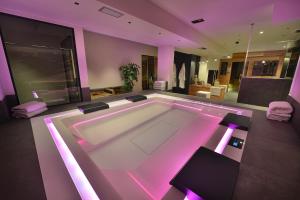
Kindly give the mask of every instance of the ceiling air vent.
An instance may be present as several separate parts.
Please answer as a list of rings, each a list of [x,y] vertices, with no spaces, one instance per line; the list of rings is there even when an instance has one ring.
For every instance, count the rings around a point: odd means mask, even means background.
[[[200,23],[206,21],[202,18],[198,19],[191,21],[194,25],[195,24]]]
[[[124,14],[110,8],[103,6],[105,7],[100,8],[99,11],[108,15],[112,16],[116,18],[119,18],[124,15]]]

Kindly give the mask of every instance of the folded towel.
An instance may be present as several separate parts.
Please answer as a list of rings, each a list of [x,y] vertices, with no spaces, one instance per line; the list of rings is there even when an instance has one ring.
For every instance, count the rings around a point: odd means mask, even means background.
[[[279,121],[289,121],[290,117],[291,119],[291,114],[274,114],[269,111],[271,110],[268,110],[266,114],[266,117],[269,119]]]
[[[45,108],[42,108],[35,111],[26,113],[14,112],[12,114],[13,117],[18,118],[30,118],[43,112],[47,110],[48,110],[46,106]]]
[[[273,111],[268,110],[267,113],[267,115],[274,115],[278,117],[291,117],[291,114],[281,113],[271,112]]]
[[[46,103],[42,102],[32,101],[30,102],[29,102],[13,107],[12,110],[13,112],[19,110],[23,111],[27,113],[28,113],[39,110],[40,109],[45,108],[47,107]]]
[[[284,101],[274,101],[269,104],[269,106],[268,110],[270,110],[270,112],[280,114],[289,114],[293,112],[293,108],[292,107],[288,102]]]

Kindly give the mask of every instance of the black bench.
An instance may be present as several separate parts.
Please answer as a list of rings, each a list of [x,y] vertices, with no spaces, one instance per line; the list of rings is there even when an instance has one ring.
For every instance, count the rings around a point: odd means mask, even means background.
[[[109,108],[109,105],[103,102],[98,102],[96,103],[92,103],[79,106],[78,105],[78,109],[82,111],[85,114],[93,112],[100,110],[107,109]]]
[[[132,96],[126,97],[127,100],[133,102],[135,102],[145,100],[147,99],[147,97],[142,95],[136,95]]]
[[[238,176],[239,170],[239,162],[233,160],[215,152],[208,149],[204,147],[200,147],[196,152],[185,165],[178,173],[170,182],[174,187],[186,194],[189,190],[196,194],[200,197],[206,200],[228,200],[232,199],[233,194]]]
[[[251,122],[249,117],[241,115],[234,114],[232,113],[228,113],[219,124],[230,127],[230,126],[234,126],[236,128],[246,131],[250,128]]]

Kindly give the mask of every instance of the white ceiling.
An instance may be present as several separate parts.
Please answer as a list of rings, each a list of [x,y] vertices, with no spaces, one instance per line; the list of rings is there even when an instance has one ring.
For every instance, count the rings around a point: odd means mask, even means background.
[[[250,51],[275,50],[284,49],[284,46],[292,46],[294,40],[300,39],[300,33],[295,33],[295,29],[300,29],[300,20],[282,23],[276,23],[273,19],[273,9],[275,0],[253,0],[249,1],[233,0],[162,0],[150,0],[154,3],[165,10],[196,29],[219,45],[224,47],[227,52],[224,52],[224,56],[236,52],[241,52],[246,51],[249,36],[250,24],[254,23],[252,44],[251,42]],[[199,18],[204,18],[205,22],[197,24],[192,24],[191,21]],[[299,10],[300,8],[299,2],[293,6],[299,6]],[[239,45],[235,44],[236,40],[240,42]],[[259,34],[260,30],[264,32],[263,34]]]
[[[0,0],[0,11],[36,19],[41,20],[45,20],[50,22],[68,26],[75,26],[82,27],[86,30],[104,34],[138,42],[156,46],[165,45],[174,45],[184,47],[195,46],[195,43],[185,38],[158,26],[121,11],[124,15],[118,19],[97,11],[101,8],[106,5],[96,0],[77,1],[81,3],[79,6],[75,5],[73,0],[53,0],[49,1],[33,0],[13,0],[15,1],[7,0]],[[131,24],[128,23],[130,20]]]
[[[300,39],[300,34],[293,31],[300,28],[300,20],[281,23],[272,21],[274,2],[278,0],[162,0],[77,0],[81,5],[74,5],[74,0],[51,0],[46,1],[36,0],[0,0],[0,11],[52,22],[70,26],[77,26],[82,27],[87,30],[113,36],[156,46],[167,45],[172,45],[187,52],[191,52],[210,57],[215,57],[219,58],[229,55],[234,52],[240,52],[246,50],[248,38],[250,23],[254,22],[253,38],[250,51],[268,50],[274,50],[283,49],[283,46],[291,46],[294,42],[286,42]],[[98,9],[105,5],[114,8],[125,14],[117,19],[99,12]],[[198,18],[204,18],[205,22],[198,24],[192,24],[191,21]],[[208,47],[206,51],[198,49],[202,46]],[[160,16],[165,16],[157,19],[158,9],[160,12]],[[140,14],[132,9],[140,9]],[[236,40],[241,43],[236,45]],[[139,2],[139,6],[133,6]],[[262,30],[264,34],[258,34]],[[146,13],[146,17],[141,16]],[[128,25],[128,21],[133,22]],[[127,10],[124,6],[128,5]],[[185,24],[182,27],[180,23]]]

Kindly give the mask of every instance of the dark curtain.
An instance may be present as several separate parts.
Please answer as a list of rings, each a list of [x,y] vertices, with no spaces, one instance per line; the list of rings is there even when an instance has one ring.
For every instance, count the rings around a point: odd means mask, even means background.
[[[173,87],[173,92],[177,93],[188,94],[188,89],[190,84],[191,76],[190,78],[191,66],[191,62],[194,61],[196,66],[195,69],[195,74],[198,74],[199,70],[199,68],[200,56],[195,55],[191,54],[187,54],[180,52],[175,51],[174,58],[174,63],[176,67],[176,85],[177,86]],[[179,87],[179,74],[184,63],[185,67],[185,85],[183,89]]]

